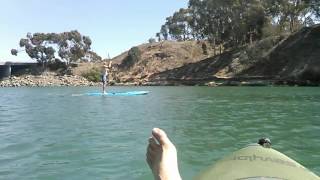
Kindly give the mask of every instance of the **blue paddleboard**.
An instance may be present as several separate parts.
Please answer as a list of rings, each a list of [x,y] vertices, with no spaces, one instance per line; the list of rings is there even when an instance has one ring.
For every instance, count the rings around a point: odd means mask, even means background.
[[[97,92],[92,92],[86,93],[86,95],[91,96],[133,96],[142,95],[146,95],[150,92],[148,91],[128,91],[126,92],[109,92],[105,93]]]

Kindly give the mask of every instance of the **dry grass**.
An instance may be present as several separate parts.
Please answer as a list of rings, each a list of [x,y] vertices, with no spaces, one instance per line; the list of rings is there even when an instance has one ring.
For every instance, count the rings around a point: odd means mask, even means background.
[[[166,80],[171,79],[177,80],[190,79],[210,79],[218,77],[223,78],[256,77],[278,77],[279,75],[283,77],[296,77],[320,80],[319,51],[315,51],[320,48],[318,41],[320,36],[319,33],[320,25],[314,27],[301,30],[301,31],[286,38],[273,37],[259,41],[251,45],[230,51],[226,51],[220,55],[214,55],[214,49],[207,42],[187,41],[182,42],[168,41],[144,44],[137,46],[141,55],[134,63],[129,63],[129,67],[124,67],[123,61],[129,56],[127,51],[112,59],[115,66],[111,78],[118,82],[142,82],[160,79]],[[93,68],[98,68],[102,66],[102,63],[85,63],[74,69],[73,73],[76,75],[81,75],[88,72]],[[202,48],[202,43],[206,43],[207,49],[207,54],[205,54]],[[219,52],[219,47],[215,47],[216,53]]]

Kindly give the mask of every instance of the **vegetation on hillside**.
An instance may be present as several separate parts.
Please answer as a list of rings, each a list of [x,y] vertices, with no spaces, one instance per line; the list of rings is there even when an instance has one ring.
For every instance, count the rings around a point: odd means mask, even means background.
[[[141,59],[141,52],[138,47],[132,47],[128,52],[128,56],[124,59],[120,65],[120,67],[127,69],[131,67],[137,62]]]
[[[151,43],[147,44],[143,44],[133,48],[126,52],[112,59],[114,63],[115,69],[115,80],[119,80],[120,82],[141,81],[139,80],[147,81],[148,77],[153,74],[165,71],[179,67],[183,66],[190,63],[197,62],[212,55],[212,48],[209,44],[205,46],[206,42],[189,41],[184,42],[166,41],[161,42]]]
[[[89,71],[82,74],[80,74],[88,80],[94,82],[100,82],[101,78],[101,73],[99,69],[100,68],[94,67],[90,69],[89,70]]]
[[[228,48],[250,43],[257,40],[270,36],[277,35],[284,33],[291,33],[301,29],[301,27],[313,25],[320,20],[320,0],[189,0],[188,8],[178,10],[171,16],[167,18],[159,33],[156,33],[156,37],[160,40],[167,40],[169,39],[181,41],[188,40],[207,40],[215,46],[219,45]]]
[[[223,80],[226,82],[239,81],[241,86],[241,81],[250,81],[265,80],[265,84],[271,83],[280,84],[303,85],[319,85],[320,81],[320,43],[320,24],[309,27],[306,27],[288,37],[284,36],[275,36],[267,38],[254,42],[250,45],[245,46],[222,53],[221,55],[211,56],[200,61],[192,63],[173,69],[152,74],[147,81],[151,82],[168,82],[192,84],[199,84],[212,81],[219,81]]]

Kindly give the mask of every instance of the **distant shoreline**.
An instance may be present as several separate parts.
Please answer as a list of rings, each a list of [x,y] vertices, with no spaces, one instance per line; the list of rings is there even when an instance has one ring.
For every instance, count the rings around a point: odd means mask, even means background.
[[[264,76],[259,78],[224,78],[212,80],[204,79],[187,79],[161,80],[157,80],[141,82],[123,82],[119,83],[111,82],[111,86],[207,86],[211,87],[228,86],[311,86],[320,86],[320,82],[313,82],[306,80],[280,79],[266,79]],[[93,82],[89,81],[82,76],[72,75],[61,75],[63,76],[55,75],[24,75],[19,77],[14,76],[0,81],[0,87],[82,87],[101,86],[101,82]]]

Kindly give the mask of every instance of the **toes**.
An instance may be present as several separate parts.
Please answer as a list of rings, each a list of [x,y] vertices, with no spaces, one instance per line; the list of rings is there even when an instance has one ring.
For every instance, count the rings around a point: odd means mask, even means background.
[[[147,162],[151,168],[153,165],[153,161],[156,156],[158,153],[157,154],[157,149],[153,149],[151,145],[149,144],[147,148],[146,158]],[[160,145],[155,144],[158,146]]]
[[[149,166],[152,167],[153,165],[151,156],[148,152],[146,155],[146,160]]]
[[[153,137],[151,137],[148,139],[149,145],[148,145],[151,149],[155,150],[155,149],[160,147],[159,143],[158,145],[156,141]]]
[[[148,141],[150,145],[151,144],[157,144],[155,139],[153,137],[149,137]]]
[[[147,154],[148,154],[152,157],[153,156],[157,153],[157,149],[153,147],[150,145],[147,147]]]
[[[160,144],[161,145],[163,145],[172,144],[170,140],[168,138],[166,134],[163,130],[158,128],[154,128],[152,131],[152,134],[155,138]]]

